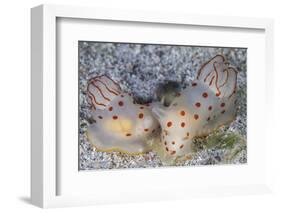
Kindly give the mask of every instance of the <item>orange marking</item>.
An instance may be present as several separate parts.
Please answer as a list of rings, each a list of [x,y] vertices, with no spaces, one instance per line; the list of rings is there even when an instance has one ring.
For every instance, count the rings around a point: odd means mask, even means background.
[[[207,79],[212,73],[212,70],[211,72],[209,72],[206,76],[204,80],[205,83]]]
[[[198,102],[194,105],[197,107],[200,107],[201,105],[202,104]]]
[[[209,86],[211,86],[213,82],[215,76],[213,76],[209,84]]]
[[[205,98],[209,97],[207,96],[209,95],[205,92],[201,95]]]
[[[103,75],[101,75],[107,78],[112,82],[119,88],[121,87],[112,79],[105,74]]]
[[[197,114],[196,115],[195,113],[194,118],[196,121],[199,117],[199,115]]]
[[[131,134],[129,133],[127,133],[126,136],[131,136]]]
[[[118,119],[118,116],[114,115],[112,118],[115,120]]]
[[[145,128],[147,129],[144,129],[145,132],[149,131],[149,129]]]
[[[180,114],[181,116],[185,116],[186,112],[185,114],[185,111],[181,111]]]
[[[172,141],[172,144],[175,145],[175,141]]]
[[[144,116],[144,114],[143,113],[139,113],[139,117],[141,120]]]
[[[112,111],[113,109],[112,105],[110,108],[109,106],[109,111]]]
[[[188,131],[186,134],[188,138],[190,134],[189,133]]]
[[[215,56],[208,61],[203,64],[199,70],[196,78],[199,79],[200,75],[201,75],[202,71],[205,67],[205,66],[215,59],[217,57],[221,57],[224,63],[225,60],[223,56],[221,55],[217,55]]]
[[[119,101],[118,104],[119,106],[123,106],[124,105],[123,101]]]
[[[105,108],[106,105],[102,103],[97,102],[95,97],[89,90],[89,84],[87,90],[88,91],[88,95],[89,95],[92,101],[92,103],[94,106],[93,101],[98,105],[104,106]]]
[[[117,96],[118,94],[119,96],[119,93],[110,89],[105,83],[98,79],[93,80],[101,83],[102,83],[110,93],[112,93]]]
[[[172,151],[171,154],[172,155],[176,154],[176,151]]]
[[[185,122],[182,122],[181,125],[181,127],[185,127]]]
[[[92,102],[93,106],[92,104],[91,109],[96,110],[96,108]]]
[[[212,106],[209,106],[208,109],[210,112],[212,110]]]
[[[216,74],[216,80],[215,85],[219,95],[216,94],[218,97],[221,93],[218,86],[218,78],[219,78],[217,69],[215,64],[217,63],[216,60],[213,64],[213,67]]]
[[[110,101],[111,101],[109,98],[104,95],[101,89],[97,86],[96,86],[94,82],[93,83],[92,82],[93,86],[97,88],[99,92],[105,100]]]
[[[197,85],[197,83],[192,83],[192,87],[198,86]]]
[[[172,122],[170,120],[168,123],[167,121],[167,126],[170,127],[172,126]]]
[[[184,146],[184,144],[183,144],[178,148],[182,149]]]

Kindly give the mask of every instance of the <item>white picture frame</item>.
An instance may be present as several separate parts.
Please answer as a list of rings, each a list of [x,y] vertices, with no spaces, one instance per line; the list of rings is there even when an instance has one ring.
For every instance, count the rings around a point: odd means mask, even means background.
[[[273,100],[269,92],[274,86],[270,83],[273,76],[273,21],[269,19],[264,19],[233,17],[222,17],[198,15],[157,13],[144,11],[127,11],[107,9],[66,6],[43,5],[31,9],[31,24],[32,88],[31,121],[32,125],[31,162],[31,200],[33,204],[44,208],[51,207],[85,205],[120,202],[135,202],[147,200],[161,200],[205,196],[262,193],[271,191],[271,181],[272,175],[270,159],[271,148],[270,144],[271,114],[270,108]],[[58,25],[60,19],[69,20],[68,26],[71,26],[71,21],[75,20],[100,21],[99,25],[107,21],[118,21],[117,29],[122,23],[151,24],[155,26],[164,26],[167,31],[172,31],[175,26],[195,26],[205,29],[216,29],[229,32],[236,31],[252,31],[260,33],[255,41],[254,36],[234,44],[241,44],[247,46],[247,41],[253,50],[255,50],[255,42],[261,44],[261,52],[251,51],[248,56],[250,69],[256,68],[261,76],[249,74],[250,85],[249,90],[249,132],[254,129],[258,132],[261,128],[255,125],[255,114],[258,110],[263,111],[264,115],[261,119],[265,124],[265,133],[255,146],[250,146],[249,163],[245,166],[225,166],[197,168],[168,168],[162,169],[107,171],[89,172],[81,174],[71,166],[65,168],[65,159],[70,159],[70,164],[78,158],[72,154],[76,152],[71,142],[67,149],[63,144],[58,146],[57,117],[59,116],[57,112],[57,93],[61,82],[57,79],[58,62]],[[187,184],[181,188],[176,184],[168,184],[167,188],[163,190],[164,181],[154,184],[148,183],[149,179],[153,182],[164,176],[172,179],[177,178],[180,183],[188,173],[192,179],[192,186]],[[256,100],[252,97],[256,86],[258,86],[262,95],[260,107],[255,107]],[[230,174],[236,175],[236,182],[226,181],[216,181],[218,174],[227,179]],[[91,181],[99,181],[99,187],[95,188],[96,193],[86,192],[94,190],[85,186]],[[213,179],[212,183],[200,184],[199,177],[207,175]],[[110,177],[121,183],[128,183],[121,188],[109,183]],[[265,159],[260,166],[256,161],[257,157],[262,151]],[[143,179],[143,184],[135,185],[131,180]],[[77,89],[74,79],[68,78],[69,84]],[[157,41],[165,43],[165,40],[155,37],[149,39]],[[80,34],[71,33],[69,37],[75,40],[75,36]],[[116,36],[117,41],[130,38]],[[248,141],[257,139],[249,134]],[[65,157],[61,157],[62,149]],[[235,35],[229,38],[235,40]],[[209,45],[216,44],[210,41]],[[254,41],[251,45],[249,39]],[[181,45],[181,40],[176,41]],[[239,173],[244,176],[239,178]],[[70,27],[65,29],[74,30]],[[254,59],[258,59],[255,64]],[[145,192],[150,189],[149,193]]]

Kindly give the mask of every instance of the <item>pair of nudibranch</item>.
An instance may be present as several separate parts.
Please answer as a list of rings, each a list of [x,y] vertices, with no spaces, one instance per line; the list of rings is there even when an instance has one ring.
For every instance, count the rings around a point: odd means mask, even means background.
[[[89,80],[88,85],[87,92],[93,111],[95,122],[89,126],[87,131],[88,137],[91,142],[98,150],[105,151],[118,151],[130,154],[143,153],[151,150],[151,146],[146,142],[152,138],[160,138],[162,150],[170,156],[182,156],[192,152],[191,146],[193,137],[208,135],[212,131],[223,125],[230,123],[235,118],[236,110],[236,91],[237,71],[226,62],[223,56],[217,55],[206,63],[200,68],[194,81],[188,86],[177,94],[168,106],[164,106],[162,102],[158,102],[146,104],[140,104],[136,103],[130,94],[123,92],[118,84],[108,77],[104,75],[95,77]]]

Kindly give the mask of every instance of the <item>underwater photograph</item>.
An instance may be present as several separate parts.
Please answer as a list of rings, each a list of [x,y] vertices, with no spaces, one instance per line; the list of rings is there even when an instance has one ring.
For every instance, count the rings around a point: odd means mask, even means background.
[[[235,47],[207,47],[197,46],[153,44],[121,43],[86,41],[78,41],[79,101],[79,148],[78,159],[80,171],[106,169],[145,168],[151,168],[171,166],[192,166],[238,164],[247,164],[247,49]]]

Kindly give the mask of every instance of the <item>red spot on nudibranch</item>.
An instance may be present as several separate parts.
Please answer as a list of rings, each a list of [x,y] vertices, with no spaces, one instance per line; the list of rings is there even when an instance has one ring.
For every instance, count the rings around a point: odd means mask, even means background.
[[[181,125],[181,127],[185,127],[185,122],[182,122]]]
[[[111,111],[113,110],[113,107],[111,105],[108,110]]]
[[[172,122],[170,121],[168,122],[167,123],[167,127],[171,127],[172,126]]]
[[[139,116],[138,116],[141,120],[144,116],[144,114],[143,113],[139,113]]]
[[[196,115],[195,113],[194,118],[196,121],[199,117],[199,115],[197,114]]]
[[[126,136],[131,136],[131,134],[129,133],[127,133]]]
[[[143,105],[142,107],[141,105],[140,109],[144,109]]]
[[[103,117],[102,116],[98,116],[99,119],[103,119]]]
[[[205,98],[209,97],[208,96],[208,93],[205,92],[201,95]]]
[[[210,121],[210,117],[209,118],[208,116],[207,121]]]
[[[119,106],[123,106],[124,105],[123,101],[119,101],[118,104]]]
[[[219,106],[224,107],[225,105],[225,103],[221,103],[221,105]]]
[[[197,83],[192,83],[192,87],[198,86],[197,85]]]
[[[208,109],[210,112],[212,110],[212,106],[209,106]]]
[[[182,149],[184,146],[184,144],[183,144],[178,148]]]
[[[188,131],[186,134],[187,137],[190,137],[188,136],[190,135]]]
[[[221,114],[224,114],[225,112],[225,110],[221,111]]]
[[[166,146],[166,150],[168,153],[169,150]]]
[[[186,112],[185,114],[185,111],[181,111],[180,114],[181,116],[185,116]]]
[[[119,116],[115,115],[112,117],[114,120],[118,119],[118,117]]]
[[[217,95],[215,96],[220,96],[220,92],[219,92],[215,94]]]
[[[171,154],[172,155],[176,154],[176,151],[172,151]]]
[[[150,130],[147,128],[143,130],[146,132]]]
[[[200,101],[199,103],[198,101],[195,105],[196,107],[200,107],[201,105]]]
[[[164,145],[167,145],[167,142],[165,140]]]
[[[172,141],[172,144],[175,145],[175,141]]]

